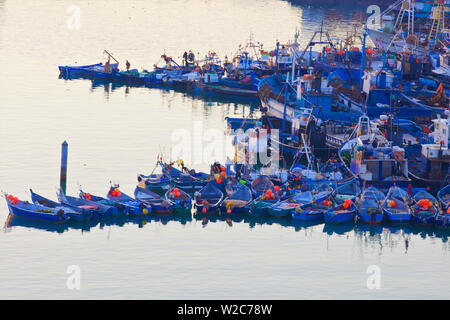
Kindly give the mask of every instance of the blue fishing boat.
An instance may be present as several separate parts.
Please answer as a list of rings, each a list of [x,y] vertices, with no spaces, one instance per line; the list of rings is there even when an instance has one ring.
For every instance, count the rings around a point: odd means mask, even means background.
[[[335,181],[336,186],[337,185],[336,189],[336,193],[334,197],[337,203],[341,203],[348,199],[355,201],[360,195],[362,190],[361,189],[359,179],[358,179],[354,177],[344,181]]]
[[[297,213],[301,213],[303,208],[311,207],[315,207],[321,203],[325,200],[331,197],[334,191],[327,183],[316,185],[312,191],[306,191],[294,194],[295,195],[288,196],[288,198],[277,203],[268,208],[268,214],[275,216],[286,216],[291,217]],[[307,209],[311,210],[312,213],[312,209]]]
[[[98,196],[93,195],[89,193],[83,192],[80,188],[79,197],[82,199],[94,202],[100,204],[108,206],[113,207],[117,210],[111,210],[113,216],[117,216],[126,215],[128,214],[128,208],[124,205],[118,202]]]
[[[365,223],[374,224],[383,222],[383,212],[381,207],[385,197],[384,193],[377,189],[371,186],[365,189],[361,195],[357,203],[358,213],[357,211],[358,219]]]
[[[324,214],[324,219],[325,223],[340,224],[354,222],[357,212],[356,206],[354,204],[352,200],[347,200],[343,202],[345,203],[335,205],[326,212]]]
[[[192,194],[200,190],[204,187],[211,181],[212,181],[212,177],[208,174],[203,172],[196,172],[192,169],[187,172],[183,172],[172,180],[173,184],[178,188],[182,189],[186,192]]]
[[[139,216],[146,216],[152,212],[152,205],[148,204],[135,199],[119,190],[118,186],[111,186],[107,194],[107,198],[110,200],[120,204],[124,206],[126,210],[130,215]]]
[[[274,188],[274,183],[270,180],[268,176],[264,175],[258,175],[251,183],[251,188],[252,192],[255,197],[263,195],[268,191],[266,190],[273,190]]]
[[[134,195],[136,199],[142,202],[150,204],[152,207],[152,212],[159,215],[170,215],[174,213],[174,205],[169,203],[169,202],[156,193],[144,188],[137,186],[134,191]]]
[[[222,191],[217,188],[210,182],[199,191],[194,194],[194,204],[197,214],[205,214],[218,211],[224,199],[224,195]]]
[[[192,205],[192,199],[190,195],[181,189],[175,187],[170,189],[165,193],[165,200],[170,204],[174,206],[175,210],[191,211]]]
[[[160,194],[165,194],[165,192],[171,188],[173,179],[181,175],[182,172],[176,168],[171,164],[164,163],[161,156],[158,160],[155,167],[161,167],[161,173],[155,174],[153,172],[149,175],[139,174],[137,178],[138,180],[138,186]]]
[[[407,192],[401,188],[396,186],[392,186],[389,190],[384,201],[382,205],[382,209],[386,218],[389,222],[396,223],[411,222],[411,210],[409,206],[411,200]]]
[[[442,209],[445,210],[450,207],[450,185],[446,185],[446,186],[440,189],[437,194],[437,198],[439,202]]]
[[[193,87],[194,91],[201,94],[222,96],[233,97],[252,98],[257,99],[257,90],[245,88],[233,87],[223,84],[218,81],[211,81],[207,82],[200,80],[202,81],[197,81],[193,82]],[[205,76],[213,77],[212,73]],[[232,81],[227,81],[228,85]]]
[[[438,204],[436,198],[426,191],[422,190],[416,193],[412,198],[413,204],[411,210],[412,218],[412,222],[417,224],[426,225],[434,225],[436,217],[439,212]]]
[[[70,220],[77,221],[87,221],[92,217],[92,213],[88,211],[84,210],[84,211],[79,209],[56,202],[42,196],[38,194],[34,193],[32,189],[30,189],[31,197],[32,202],[35,204],[50,208],[56,210],[62,209],[70,218]]]
[[[442,226],[446,227],[450,226],[450,185],[446,185],[446,186],[440,189],[437,194],[437,198],[439,202],[440,207],[440,211],[438,213],[436,217],[436,225],[438,226]]]
[[[117,72],[119,71],[118,67],[118,63],[114,63],[116,64],[110,64],[110,67],[104,66],[90,68],[90,73],[92,78],[94,79],[98,79],[113,80]]]
[[[251,202],[253,200],[253,196],[251,190],[245,184],[237,183],[235,187],[231,190],[229,190],[227,196],[223,201],[220,208],[223,211],[228,214],[241,214],[248,210],[248,206]]]
[[[136,69],[130,69],[132,70],[124,71],[119,71],[113,74],[114,80],[121,81],[122,81],[129,85],[145,85],[147,78],[151,76],[151,73],[146,70],[144,70],[140,72]]]
[[[318,221],[323,220],[325,214],[330,208],[333,204],[333,198],[330,192],[327,197],[325,193],[323,196],[318,197],[310,192],[309,191],[303,192],[296,197],[298,203],[303,203],[303,205],[296,207],[292,215],[292,219],[302,221]]]
[[[15,197],[11,195],[5,194],[5,198],[9,209],[12,214],[20,217],[43,221],[50,222],[67,222],[70,218],[68,214],[66,214],[64,210],[60,208],[56,209],[30,203],[26,201],[22,201]]]
[[[110,218],[118,211],[117,208],[107,205],[105,205],[91,201],[71,196],[67,196],[60,191],[57,193],[58,201],[64,204],[72,207],[79,210],[86,211],[91,213],[93,218]]]
[[[395,145],[380,131],[378,124],[372,121],[365,114],[359,118],[358,125],[356,126],[346,142],[341,146],[338,152],[341,162],[351,176],[358,178],[361,181],[367,181],[367,183],[380,189],[387,189],[395,184],[402,187],[406,187],[411,181],[408,175],[408,160],[405,156],[405,149]]]
[[[96,64],[87,65],[81,66],[59,66],[60,76],[66,78],[77,77],[86,76],[90,76],[91,74],[90,70],[95,67],[102,67],[103,65],[102,63],[98,63]]]

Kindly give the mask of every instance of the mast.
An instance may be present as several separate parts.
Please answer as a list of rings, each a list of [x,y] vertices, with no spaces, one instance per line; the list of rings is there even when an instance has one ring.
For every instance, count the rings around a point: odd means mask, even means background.
[[[297,41],[299,34],[297,30],[294,37],[294,43],[292,46],[292,67],[291,82],[293,85],[294,81],[295,75],[296,55],[298,43]]]

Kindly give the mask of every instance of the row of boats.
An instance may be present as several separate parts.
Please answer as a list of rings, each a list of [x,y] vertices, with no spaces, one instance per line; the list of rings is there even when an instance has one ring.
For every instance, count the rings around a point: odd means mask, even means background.
[[[31,190],[31,202],[20,200],[12,195],[4,194],[11,214],[20,217],[52,223],[63,223],[71,220],[84,221],[113,218],[119,216],[151,216],[172,215],[176,212],[190,213],[193,209],[195,216],[223,215],[227,216],[244,215],[257,217],[270,216],[308,222],[323,222],[334,224],[351,223],[357,220],[370,224],[377,224],[386,221],[393,223],[411,223],[425,225],[450,226],[450,184],[439,191],[436,198],[425,189],[414,189],[410,186],[407,190],[394,185],[385,193],[379,189],[365,184],[361,186],[358,179],[354,178],[346,181],[321,181],[313,183],[302,178],[295,169],[287,173],[286,182],[275,176],[254,173],[249,175],[231,171],[230,165],[224,167],[217,163],[212,166],[210,174],[177,169],[173,165],[160,162],[162,174],[138,175],[138,182],[133,197],[122,192],[117,185],[111,186],[105,197],[93,195],[82,190],[77,197],[65,195],[62,191],[57,193],[58,201],[51,200],[36,193]]]

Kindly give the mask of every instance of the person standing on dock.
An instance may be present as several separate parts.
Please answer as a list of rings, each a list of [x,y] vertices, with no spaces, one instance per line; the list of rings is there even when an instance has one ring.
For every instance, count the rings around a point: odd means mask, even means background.
[[[130,63],[127,59],[126,62],[126,69],[128,73],[130,68]]]

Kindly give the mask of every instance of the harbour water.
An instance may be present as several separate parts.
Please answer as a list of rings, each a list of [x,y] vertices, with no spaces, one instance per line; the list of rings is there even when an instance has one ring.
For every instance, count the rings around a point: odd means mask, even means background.
[[[171,90],[120,87],[84,80],[66,81],[58,78],[58,65],[89,64],[107,60],[102,50],[107,49],[124,65],[127,59],[133,68],[152,68],[164,51],[176,60],[188,49],[204,54],[211,50],[228,57],[251,36],[271,50],[278,38],[281,42],[291,40],[297,28],[300,32],[300,41],[304,46],[323,21],[333,37],[343,37],[364,19],[365,9],[301,6],[278,0],[252,0],[50,1],[0,0],[0,189],[29,200],[29,188],[54,199],[59,176],[60,146],[65,139],[69,144],[68,194],[76,194],[80,185],[93,194],[105,195],[110,181],[118,182],[124,192],[131,193],[135,186],[137,173],[150,173],[160,152],[169,153],[174,131],[183,129],[191,133],[201,125],[203,132],[213,129],[223,130],[225,116],[240,116],[251,111],[249,106],[236,101],[220,101],[195,97]],[[313,226],[294,224],[287,220],[204,221],[185,216],[174,219],[126,221],[48,230],[35,225],[5,227],[0,234],[0,298],[65,299],[283,299],[316,298],[377,299],[450,298],[448,285],[450,254],[447,233],[441,230],[385,226],[369,227],[360,225],[334,228],[321,224]],[[81,273],[81,289],[71,289],[67,287],[68,266],[78,266]],[[5,201],[0,201],[0,222],[4,223],[9,215]],[[378,290],[372,286],[373,269],[380,277]],[[210,163],[194,163],[196,170],[207,170]]]

